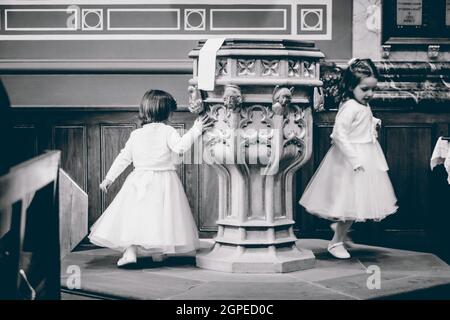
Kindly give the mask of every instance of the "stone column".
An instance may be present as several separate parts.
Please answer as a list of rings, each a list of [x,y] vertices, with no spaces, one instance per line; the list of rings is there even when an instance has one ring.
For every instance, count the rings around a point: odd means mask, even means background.
[[[382,9],[380,0],[353,0],[353,15],[352,28],[353,50],[352,57],[359,58],[370,58],[374,60],[379,60],[381,57],[381,15]]]
[[[196,256],[197,267],[228,272],[257,273],[289,272],[313,267],[315,258],[311,251],[297,247],[294,233],[293,200],[292,190],[294,173],[310,158],[312,149],[312,108],[319,107],[321,96],[318,89],[323,84],[319,79],[319,59],[324,56],[312,43],[280,40],[246,40],[228,39],[217,52],[215,90],[201,93],[197,88],[198,57],[202,42],[189,54],[194,60],[194,75],[190,82],[190,111],[198,113],[205,112],[215,120],[214,127],[203,135],[204,160],[215,168],[219,177],[218,231],[213,249],[209,253]]]

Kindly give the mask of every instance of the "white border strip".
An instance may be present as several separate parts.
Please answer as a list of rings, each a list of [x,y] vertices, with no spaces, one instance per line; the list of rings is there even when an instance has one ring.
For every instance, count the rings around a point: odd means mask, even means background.
[[[291,35],[296,35],[297,33],[297,6],[296,4],[292,4],[291,7]]]
[[[271,30],[269,31],[283,30],[283,31],[287,30],[287,9],[266,9],[210,9],[210,31],[222,31],[229,30],[240,31],[244,31]],[[215,12],[250,12],[248,13],[255,12],[283,12],[283,28],[276,28],[260,27],[262,28],[254,27],[250,27],[248,28],[244,27],[238,28],[230,27],[218,28],[213,26],[213,20]]]
[[[332,6],[332,2],[331,0],[327,0],[326,2],[327,14],[327,31],[326,33],[327,39],[324,40],[331,40],[332,38],[332,17],[333,11]]]
[[[281,39],[304,40],[324,40],[324,35],[297,35],[285,34],[279,35],[273,34],[267,35],[269,34],[166,34],[162,35],[156,34],[100,34],[96,35],[90,34],[56,35],[51,34],[44,34],[40,35],[0,35],[0,41],[14,41],[37,40],[65,40],[69,41],[74,40],[87,40],[91,41],[110,40],[198,40],[221,37],[248,39],[256,38],[257,39]]]
[[[262,38],[305,40],[332,40],[332,0],[246,0],[243,4],[243,0],[227,0],[226,5],[238,4],[241,5],[263,4],[276,5],[291,5],[291,34],[277,35],[247,34],[231,34],[225,32],[221,34],[168,34],[164,35],[156,34],[92,34],[39,35],[37,34],[19,35],[0,35],[0,40],[11,41],[42,40],[195,40],[219,37],[250,38]],[[225,3],[221,0],[165,0],[167,1],[155,0],[152,1],[146,0],[43,0],[22,1],[16,0],[2,0],[0,5],[15,5],[19,6],[34,5],[84,5],[102,4],[109,5],[156,4],[163,4],[167,5],[171,4],[210,5],[222,5]],[[326,34],[311,34],[297,35],[297,4],[321,4],[326,6],[327,18],[327,27]],[[80,19],[77,16],[77,24]],[[129,27],[125,30],[131,30]]]
[[[5,9],[4,15],[5,27],[5,31],[74,31],[78,30],[78,23],[79,19],[78,14],[78,10],[72,7],[71,8],[61,9]],[[59,28],[60,27],[50,28],[27,28],[29,27],[21,28],[14,28],[8,27],[8,12],[63,12],[68,13],[74,12],[74,23],[73,27]],[[67,21],[66,24],[67,26]]]
[[[181,9],[176,9],[162,8],[158,9],[154,8],[150,8],[146,9],[142,8],[131,9],[123,8],[108,8],[107,11],[107,30],[117,30],[115,31],[123,30],[133,30],[137,31],[154,30],[180,30],[180,13]],[[110,13],[112,12],[175,12],[177,16],[177,27],[162,27],[164,28],[156,27],[111,27],[111,20]]]
[[[19,6],[24,5],[101,5],[148,5],[161,4],[168,5],[172,4],[199,5],[237,5],[258,4],[281,5],[287,5],[305,2],[308,3],[314,3],[314,0],[244,0],[227,0],[226,2],[222,0],[1,0],[0,5],[15,5]]]

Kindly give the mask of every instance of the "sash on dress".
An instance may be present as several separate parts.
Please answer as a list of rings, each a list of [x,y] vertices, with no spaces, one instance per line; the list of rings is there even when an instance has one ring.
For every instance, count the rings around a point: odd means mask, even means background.
[[[156,179],[152,176],[154,176],[156,172],[167,171],[176,171],[174,170],[166,170],[168,169],[162,170],[156,170],[152,168],[136,168],[134,169],[135,175],[133,178],[133,182],[132,182],[136,189],[137,195],[136,193],[137,199],[138,200],[142,200],[145,196],[146,192],[148,189],[151,183],[155,183]]]

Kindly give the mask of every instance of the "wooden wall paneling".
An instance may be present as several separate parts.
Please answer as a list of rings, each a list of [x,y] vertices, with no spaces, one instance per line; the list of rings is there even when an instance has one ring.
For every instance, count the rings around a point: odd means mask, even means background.
[[[86,128],[84,125],[64,125],[54,125],[52,131],[52,141],[53,149],[61,150],[61,168],[85,191],[87,191],[87,151]]]
[[[440,112],[434,112],[433,113],[431,109],[430,112],[396,111],[375,111],[374,116],[379,118],[383,121],[383,126],[390,124],[403,125],[412,124],[410,125],[423,124],[435,125],[441,123],[450,123],[450,112],[445,112],[447,111],[441,109]]]
[[[185,164],[184,165],[185,178],[186,180],[185,187],[185,191],[190,204],[193,216],[199,230],[200,230],[200,216],[201,206],[199,198],[200,192],[200,172],[201,168],[199,164],[197,159],[201,159],[202,153],[202,147],[201,143],[197,143],[194,147],[190,155],[191,155],[190,162]]]
[[[193,168],[191,164],[188,163],[192,160],[193,153],[192,149],[184,153],[182,162],[178,165],[176,167],[177,174],[183,186],[185,192],[187,196],[190,207],[195,219],[196,219],[196,215],[198,204],[196,200],[196,192],[197,186],[196,179],[193,172]],[[171,124],[182,136],[186,131],[186,124],[179,122]]]
[[[186,191],[186,187],[187,180],[186,173],[186,169],[188,165],[186,162],[190,162],[190,160],[192,156],[192,149],[185,154],[184,154],[182,158],[182,162],[178,165],[176,167],[177,174],[179,178],[182,183],[185,190]],[[181,137],[186,131],[187,130],[185,125],[186,124],[178,122],[180,123],[171,123],[170,125],[176,129],[180,134]],[[189,178],[192,178],[191,169],[190,167],[189,170]],[[192,187],[192,181],[189,181],[189,186]],[[189,202],[192,209],[193,203]]]
[[[294,227],[293,225],[294,231],[294,233],[299,233],[301,230],[303,224],[302,223],[302,219],[301,210],[300,206],[298,202],[300,198],[303,191],[302,184],[302,174],[304,175],[305,168],[311,160],[309,160],[309,162],[305,164],[302,168],[294,174],[293,179],[292,193],[293,213],[293,218],[295,222]]]
[[[203,162],[203,149],[202,144],[197,143],[192,146],[189,156],[185,159],[186,161],[183,166],[179,166],[177,172],[185,188],[185,191],[189,201],[192,212],[201,236],[206,237],[214,236],[217,229],[216,225],[218,202],[218,190],[217,174],[214,169]],[[196,116],[190,113],[181,111],[173,114],[170,124],[177,129],[183,129],[187,130],[191,128]]]
[[[431,185],[430,210],[427,219],[424,223],[426,229],[430,244],[429,252],[432,252],[438,255],[446,261],[450,263],[450,252],[447,245],[450,243],[450,235],[448,231],[448,227],[450,224],[450,200],[450,185],[448,182],[448,174],[443,165],[437,165],[431,172]],[[437,141],[440,136],[449,136],[450,132],[450,123],[436,123],[433,128],[434,129],[433,140],[431,146],[431,150],[434,150]]]
[[[130,131],[139,126],[138,125],[137,108],[120,108],[114,109],[106,108],[89,108],[80,110],[68,112],[61,112],[59,121],[71,122],[75,119],[77,121],[83,123],[86,127],[87,155],[88,160],[87,169],[88,180],[87,183],[87,192],[89,196],[89,214],[88,225],[91,226],[103,212],[105,208],[104,203],[104,196],[98,186],[101,182],[109,167],[103,169],[103,165],[102,151],[104,146],[101,133],[103,125],[104,126],[120,124],[124,123],[130,126]],[[120,182],[116,188],[119,190],[122,185]],[[117,152],[118,153],[122,146],[120,146]]]
[[[87,142],[88,164],[87,170],[88,178],[87,184],[88,202],[88,226],[92,225],[102,212],[102,197],[99,185],[101,183],[102,173],[102,169],[101,162],[102,164],[100,141],[101,141],[100,126],[94,122],[86,125],[87,131]]]
[[[135,123],[125,123],[127,124],[106,125],[100,124],[100,164],[101,180],[103,180],[116,157],[124,146],[129,137],[131,132],[135,129]],[[101,212],[91,212],[91,217],[96,220],[112,201],[122,186],[127,176],[132,170],[132,165],[130,165],[116,180],[111,186],[107,194],[101,193]]]
[[[300,238],[311,237],[327,237],[329,232],[328,228],[318,231],[316,227],[317,222],[321,220],[307,212],[298,202],[326,152],[327,152],[330,146],[328,137],[331,132],[335,115],[335,112],[315,112],[313,115],[313,148],[310,160],[297,172],[296,183],[294,187],[296,197],[294,199],[295,224],[294,229]],[[323,141],[324,143],[321,151],[318,150],[317,145]]]
[[[448,137],[450,134],[450,125],[449,123],[441,122],[440,123],[436,123],[433,128],[434,129],[433,136],[432,146],[434,149],[435,144],[440,136],[444,136]]]
[[[374,115],[384,120],[379,139],[390,167],[389,173],[400,202],[399,212],[379,223],[358,223],[354,225],[352,234],[357,242],[368,243],[379,245],[401,246],[411,249],[421,247],[445,219],[442,213],[445,206],[441,206],[439,210],[435,210],[432,197],[434,182],[429,165],[430,156],[438,136],[450,134],[450,113],[431,113],[378,111]],[[63,109],[58,110],[47,108],[14,110],[14,124],[20,144],[29,145],[33,150],[25,150],[31,154],[36,150],[39,153],[51,147],[59,147],[63,152],[63,166],[71,175],[89,194],[89,226],[94,223],[121,187],[127,173],[121,176],[107,195],[101,194],[98,186],[116,156],[123,146],[131,131],[138,127],[137,107],[111,109],[107,108]],[[329,134],[332,130],[335,111],[314,114],[313,156],[295,177],[294,205],[296,218],[295,230],[301,238],[310,237],[328,239],[331,235],[328,221],[316,217],[306,212],[297,202],[330,146]],[[218,205],[218,179],[216,171],[211,167],[203,163],[186,164],[179,166],[178,173],[184,185],[192,211],[202,237],[215,236]],[[196,116],[184,110],[174,112],[171,122],[174,127],[190,129]]]
[[[300,237],[308,237],[313,231],[313,217],[308,213],[305,210],[299,203],[299,201],[306,187],[314,172],[314,155],[313,153],[310,159],[296,174],[294,181],[293,192],[294,196],[293,203],[295,224],[294,226],[294,230],[298,235]]]
[[[198,169],[196,165],[187,161],[177,167],[177,173],[179,177],[183,184],[184,188],[194,219],[198,226],[198,214],[199,210],[198,193],[199,184],[198,175]],[[193,158],[194,154],[194,150],[190,150],[187,159],[189,160]]]
[[[327,122],[323,122],[319,121],[314,128],[313,144],[314,162],[314,169],[312,174],[308,181],[308,183],[316,171],[331,146],[331,140],[330,135],[333,129],[333,123]],[[327,237],[330,233],[329,225],[330,225],[329,221],[310,214],[305,211],[306,217],[309,227],[309,233],[322,238]]]
[[[398,200],[399,209],[397,213],[381,221],[379,225],[379,230],[383,230],[386,235],[392,234],[396,236],[402,233],[412,241],[416,240],[418,242],[422,241],[425,234],[425,222],[428,218],[430,207],[430,172],[429,161],[432,150],[433,128],[431,124],[408,124],[404,125],[400,124],[390,125],[383,126],[386,146],[385,154],[389,167],[389,175],[393,184]]]
[[[199,230],[202,232],[208,232],[213,233],[217,231],[217,227],[216,222],[218,220],[219,198],[218,194],[219,190],[219,185],[218,174],[216,170],[210,165],[204,164],[199,166],[200,176],[199,201],[200,199],[199,216]]]
[[[216,222],[218,218],[218,183],[217,174],[213,168],[203,162],[203,149],[201,144],[194,144],[191,151],[189,160],[191,164],[187,163],[183,166],[183,171],[179,172],[180,178],[184,183],[186,193],[196,222],[201,236],[204,237],[213,237],[217,231]],[[177,128],[182,126],[189,130],[192,126],[196,116],[187,112],[175,112],[171,119],[171,125]]]

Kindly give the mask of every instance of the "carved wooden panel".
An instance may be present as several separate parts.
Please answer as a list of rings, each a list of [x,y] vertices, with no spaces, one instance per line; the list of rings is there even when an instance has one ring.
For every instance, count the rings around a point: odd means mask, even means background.
[[[212,166],[208,165],[200,165],[199,168],[200,183],[199,188],[199,200],[200,204],[198,214],[198,227],[200,231],[216,231],[217,227],[216,222],[218,218],[219,198],[218,193],[219,189],[217,172]]]
[[[427,215],[430,196],[430,166],[429,162],[432,151],[432,125],[389,125],[384,128],[385,142],[386,140],[385,153],[389,168],[389,174],[392,181],[398,199],[399,211],[395,214],[382,222],[383,227],[391,229],[404,230],[409,229],[416,230],[420,230],[424,228],[424,223],[427,219]]]
[[[177,165],[177,173],[183,185],[193,216],[200,231],[201,227],[201,219],[202,205],[199,199],[201,192],[202,183],[199,179],[199,171],[201,170],[202,166],[198,164],[201,160],[201,149],[199,144],[194,144],[189,152],[187,152],[183,158],[183,164]],[[180,135],[184,134],[192,126],[194,118],[194,115],[187,112],[174,112],[170,119],[170,125],[177,129]]]
[[[135,129],[135,124],[118,124],[116,125],[100,125],[100,140],[101,150],[100,159],[101,180],[103,180],[117,155],[119,154],[129,137],[131,132]],[[116,180],[111,186],[107,194],[101,193],[101,211],[104,211],[112,201],[122,186],[127,176],[132,170],[132,165],[130,165]]]
[[[53,148],[61,150],[61,168],[68,173],[71,178],[85,191],[87,190],[87,151],[86,128],[84,125],[54,125],[52,132],[52,144]]]
[[[314,174],[331,146],[331,138],[329,137],[332,131],[333,123],[318,123],[314,125],[313,144],[313,154],[309,162],[309,166],[306,166],[299,171],[303,174],[302,189],[297,200],[297,203],[310,180]],[[310,234],[314,231],[316,234],[324,231],[328,232],[329,228],[329,223],[327,220],[319,218],[306,212],[306,210],[301,206],[302,217],[305,224],[302,228],[305,232]]]
[[[182,164],[178,165],[176,169],[177,170],[177,174],[181,181],[185,189],[186,189],[186,179],[185,168],[185,164],[191,164],[193,160],[193,156],[192,152],[190,153],[186,153],[183,157]],[[171,121],[170,125],[176,129],[180,135],[181,136],[187,132],[185,124],[181,122],[173,123]],[[192,209],[193,205],[192,202],[190,202]]]

